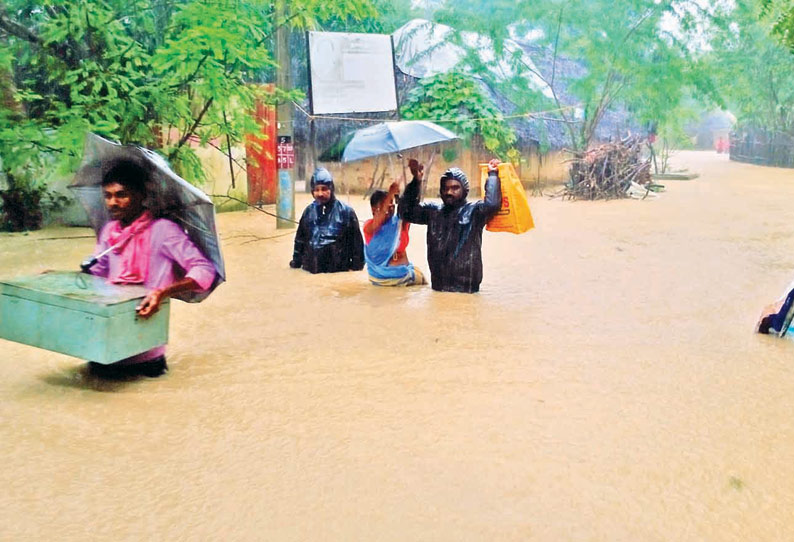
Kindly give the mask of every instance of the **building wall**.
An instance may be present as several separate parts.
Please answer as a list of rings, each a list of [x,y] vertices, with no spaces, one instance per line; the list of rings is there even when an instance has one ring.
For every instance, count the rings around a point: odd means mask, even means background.
[[[460,167],[469,177],[473,194],[479,194],[480,177],[478,164],[487,162],[492,156],[476,149],[467,149],[461,144],[455,144],[438,149],[430,167],[431,150],[425,149],[405,152],[402,160],[395,156],[385,156],[346,163],[334,162],[323,162],[316,165],[328,168],[334,177],[338,193],[364,194],[369,190],[373,182],[373,173],[376,173],[373,188],[386,190],[393,180],[410,182],[410,173],[407,168],[407,159],[415,158],[425,165],[426,179],[430,182],[425,194],[432,197],[437,189],[437,183],[443,171],[450,167]],[[521,162],[516,169],[526,189],[532,190],[560,184],[567,180],[568,170],[563,151],[552,151],[545,153],[540,153],[535,150],[528,150],[521,154]],[[313,170],[312,165],[307,162],[303,168],[306,184],[308,191],[308,181]]]
[[[535,150],[521,154],[521,162],[517,170],[524,186],[529,190],[542,189],[546,187],[558,185],[568,181],[569,164],[565,162],[569,157],[565,152],[558,150],[541,153]]]
[[[430,161],[433,151],[427,148],[406,152],[402,161],[395,156],[386,156],[348,163],[330,162],[317,164],[329,169],[333,175],[340,194],[366,194],[371,187],[373,174],[377,168],[377,175],[374,188],[386,189],[393,180],[410,182],[410,173],[407,168],[407,158],[415,157],[426,166],[426,196],[431,197],[436,196],[441,173],[451,167],[459,167],[469,175],[472,196],[480,195],[480,177],[478,164],[486,162],[491,156],[482,151],[465,147],[459,143],[438,147],[431,166]],[[206,182],[198,187],[213,198],[218,213],[246,209],[245,203],[248,199],[248,185],[245,148],[241,146],[232,148],[234,179],[233,184],[228,157],[225,153],[211,146],[200,147],[195,144],[194,149],[205,168]],[[522,153],[517,170],[526,190],[538,190],[567,181],[567,165],[562,161],[566,158],[560,150],[539,154],[535,148]],[[47,218],[47,222],[84,226],[88,225],[87,218],[80,205],[75,202],[61,212]],[[310,153],[299,150],[299,159],[303,160],[303,176],[297,176],[299,169],[295,169],[296,190],[307,189],[312,170],[308,157]],[[66,188],[72,178],[65,178],[55,182],[52,187],[60,193],[71,195]]]
[[[230,169],[228,155],[210,146],[194,148],[204,167],[206,179],[205,183],[198,186],[212,198],[216,206],[216,212],[221,212],[246,209],[246,204],[221,196],[229,196],[247,203],[248,183],[246,171],[246,157],[245,148],[241,146],[232,147],[232,156],[234,160]],[[234,174],[234,183],[232,179],[232,170]]]

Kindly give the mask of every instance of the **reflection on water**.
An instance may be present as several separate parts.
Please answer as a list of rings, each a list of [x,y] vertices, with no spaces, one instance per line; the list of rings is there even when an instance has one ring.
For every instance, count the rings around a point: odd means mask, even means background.
[[[249,239],[275,235],[270,218],[252,212],[220,215],[229,280],[201,305],[173,303],[168,375],[162,378],[101,383],[88,377],[80,360],[0,341],[0,454],[3,458],[0,539],[17,540],[424,540],[773,541],[794,539],[788,504],[794,504],[792,343],[751,333],[758,311],[790,281],[794,265],[790,171],[735,164],[713,153],[680,153],[690,170],[702,173],[698,181],[668,183],[666,194],[654,201],[578,202],[532,199],[537,229],[523,236],[484,234],[484,278],[479,295],[442,294],[425,287],[395,289],[370,287],[363,272],[320,276],[288,269],[291,236],[252,243]],[[92,250],[91,240],[41,241],[37,238],[83,234],[82,230],[0,236],[0,276],[73,268]],[[414,263],[426,271],[423,227],[414,227],[408,252]],[[369,215],[363,199],[352,198],[362,220]]]
[[[141,377],[131,377],[109,379],[105,378],[99,378],[90,374],[86,364],[81,364],[77,366],[61,369],[45,374],[37,375],[42,382],[52,386],[85,390],[90,390],[102,392],[118,392],[122,391],[136,381],[145,380]]]

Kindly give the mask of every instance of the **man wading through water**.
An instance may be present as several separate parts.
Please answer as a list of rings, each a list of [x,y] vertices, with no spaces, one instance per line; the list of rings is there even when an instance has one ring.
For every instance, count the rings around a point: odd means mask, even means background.
[[[301,268],[312,273],[329,273],[361,270],[364,266],[363,241],[356,213],[351,207],[336,199],[333,179],[329,171],[322,167],[316,169],[310,180],[314,201],[306,207],[302,215],[295,235],[293,256],[288,265],[292,268]]]
[[[100,231],[95,252],[99,254],[114,246],[109,253],[101,257],[88,272],[116,284],[143,284],[149,292],[135,310],[140,318],[148,318],[158,311],[163,300],[178,293],[192,290],[205,291],[212,285],[216,276],[215,268],[175,222],[161,218],[154,218],[144,205],[148,173],[135,163],[123,161],[114,166],[104,177],[101,184],[105,204],[111,219]],[[166,372],[165,346],[161,346],[108,366],[89,361],[89,372],[99,377],[114,378],[133,376],[157,377]]]
[[[401,218],[408,222],[427,225],[427,252],[432,288],[439,291],[474,293],[478,291],[483,275],[481,251],[483,227],[501,208],[501,185],[498,175],[499,160],[494,159],[489,162],[489,175],[485,187],[483,200],[472,203],[466,201],[470,185],[466,176],[460,168],[450,168],[442,176],[440,182],[440,193],[443,203],[419,203],[421,184],[424,175],[423,166],[413,159],[408,164],[414,179],[406,187],[400,206]]]

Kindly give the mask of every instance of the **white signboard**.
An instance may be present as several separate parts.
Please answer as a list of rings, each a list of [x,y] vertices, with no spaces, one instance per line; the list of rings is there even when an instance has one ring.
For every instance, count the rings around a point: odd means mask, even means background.
[[[390,35],[348,33],[308,32],[312,113],[317,114],[375,112],[393,111],[397,109],[397,102],[393,61],[393,47]]]

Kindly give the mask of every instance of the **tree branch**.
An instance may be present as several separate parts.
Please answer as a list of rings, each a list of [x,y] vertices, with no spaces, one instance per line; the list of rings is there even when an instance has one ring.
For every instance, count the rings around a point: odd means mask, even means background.
[[[550,86],[552,89],[555,81],[556,69],[556,64],[558,49],[559,38],[561,29],[561,25],[564,7],[565,5],[561,6],[558,18],[558,25],[555,40],[553,57],[551,82]]]
[[[208,52],[198,63],[193,73],[184,81],[180,83],[171,86],[171,88],[183,88],[195,79],[198,74],[200,69],[203,64],[208,58],[210,56]]]
[[[229,167],[231,179],[231,187],[235,189],[235,179],[233,163],[234,162],[232,154],[231,143],[226,113],[225,108],[222,112],[223,116],[224,125],[226,133],[227,149],[227,154],[229,163]]]
[[[39,46],[48,51],[54,56],[67,64],[70,68],[74,69],[80,61],[70,57],[66,53],[68,47],[64,44],[59,45],[53,44],[46,44],[39,36],[23,25],[9,18],[5,15],[6,7],[4,3],[0,2],[0,29],[9,34]]]
[[[62,153],[72,156],[77,156],[73,151],[60,148],[53,147],[36,141],[31,140],[30,143],[39,148],[49,151],[53,152]]]
[[[565,109],[562,105],[561,101],[554,87],[559,38],[563,11],[561,7],[558,19],[558,28],[554,46],[552,68],[552,76],[550,82],[541,74],[527,66],[527,68],[536,73],[541,80],[546,83],[550,90],[560,115],[563,119],[545,119],[537,116],[533,117],[542,120],[553,120],[564,123],[569,133],[572,148],[578,148],[575,132],[572,125],[577,122],[573,119],[569,119],[565,113]]]
[[[43,45],[43,42],[40,37],[24,26],[10,19],[1,12],[5,12],[5,5],[0,2],[0,28],[9,34],[34,44],[39,45]]]
[[[205,102],[204,106],[191,127],[180,139],[177,145],[169,154],[169,158],[173,158],[177,154],[178,150],[182,147],[195,132],[204,116],[213,102],[215,98],[210,98]]]

